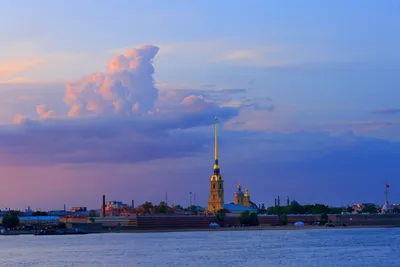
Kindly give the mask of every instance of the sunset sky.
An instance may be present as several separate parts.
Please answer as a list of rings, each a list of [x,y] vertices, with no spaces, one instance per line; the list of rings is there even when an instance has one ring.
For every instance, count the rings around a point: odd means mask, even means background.
[[[243,1],[239,0],[201,1],[102,1],[2,0],[0,5],[0,208],[62,209],[63,205],[99,208],[103,191],[111,199],[127,202],[162,201],[168,191],[168,203],[189,205],[189,192],[196,192],[196,203],[205,206],[213,164],[213,116],[220,117],[220,164],[225,183],[225,202],[232,202],[237,183],[248,186],[253,202],[272,205],[275,197],[296,199],[301,204],[320,202],[332,205],[344,205],[359,202],[383,203],[385,184],[390,184],[390,203],[400,203],[400,1],[306,1]]]

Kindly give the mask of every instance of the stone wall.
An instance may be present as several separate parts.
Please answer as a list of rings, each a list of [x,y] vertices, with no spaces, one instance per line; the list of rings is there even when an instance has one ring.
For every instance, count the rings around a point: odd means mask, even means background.
[[[259,224],[263,226],[274,226],[279,225],[280,219],[279,221],[279,216],[275,215],[268,215],[264,216],[259,216]]]
[[[147,216],[137,216],[137,229],[168,229],[191,228],[207,228],[211,222],[215,222],[217,217],[213,216],[203,216],[189,215],[177,216],[173,215],[167,216],[169,215],[164,215],[154,216],[151,215]]]
[[[208,228],[211,222],[216,222],[216,216],[196,215],[143,215],[145,216],[113,217],[96,218],[96,223],[102,223],[104,227],[122,227],[125,229],[136,229],[140,230],[161,229],[201,228]],[[329,220],[336,225],[341,225],[345,224],[350,225],[381,225],[400,226],[400,215],[385,215],[381,214],[371,215],[329,215]],[[303,222],[307,225],[320,220],[320,215],[288,215],[288,224],[292,225],[299,221]],[[259,218],[259,222],[261,226],[274,226],[279,225],[279,216],[275,215],[261,215]],[[221,227],[228,226],[239,226],[239,216],[226,216],[223,222],[218,222]]]
[[[334,224],[339,225],[347,224],[348,225],[369,225],[396,226],[400,226],[400,214],[367,214],[369,215],[363,214],[350,214],[348,215],[329,215],[329,220],[333,222]]]

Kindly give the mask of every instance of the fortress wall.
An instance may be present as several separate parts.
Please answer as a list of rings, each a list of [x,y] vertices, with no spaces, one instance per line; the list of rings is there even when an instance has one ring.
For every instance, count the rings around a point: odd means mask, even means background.
[[[154,229],[169,229],[192,228],[208,228],[210,223],[216,222],[216,216],[192,215],[141,215],[143,216],[112,217],[96,218],[95,223],[100,223],[105,227],[113,227],[122,226],[126,229],[129,228],[141,230]],[[333,222],[336,225],[342,225],[344,224],[357,226],[358,225],[377,225],[400,226],[400,214],[388,215],[361,215],[356,214],[352,215],[329,215],[329,220]],[[320,215],[288,215],[288,223],[291,225],[299,221],[309,224],[320,220]],[[269,215],[267,216],[259,216],[259,223],[264,226],[268,225],[272,226],[279,225],[279,216],[275,215]],[[218,222],[221,227],[228,226],[236,226],[240,225],[239,220],[239,216],[226,216],[223,222]]]
[[[95,223],[100,223],[104,226],[102,227],[115,227],[119,226],[128,227],[137,227],[138,221],[136,216],[128,216],[124,217],[114,216],[112,217],[96,217],[95,219]]]
[[[288,224],[293,224],[300,221],[305,223],[306,224],[310,224],[316,221],[319,221],[320,219],[320,215],[287,215],[288,219]]]
[[[269,225],[274,226],[279,225],[280,219],[279,221],[279,216],[275,215],[270,215],[266,216],[258,216],[259,220],[259,224],[262,225]]]
[[[209,227],[209,223],[217,221],[215,216],[193,216],[195,215],[189,216],[153,216],[137,216],[137,225],[138,229],[168,229],[191,228],[204,228]]]
[[[352,214],[348,215],[330,215],[329,218],[332,222],[338,225],[344,224],[351,225],[381,225],[400,226],[400,214]]]

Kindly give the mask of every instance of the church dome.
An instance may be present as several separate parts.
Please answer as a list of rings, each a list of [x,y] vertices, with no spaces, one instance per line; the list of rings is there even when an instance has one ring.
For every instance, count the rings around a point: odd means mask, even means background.
[[[290,202],[290,205],[298,205],[300,204],[296,201],[294,200]]]
[[[246,191],[244,195],[244,196],[248,197],[249,196],[249,192],[247,188],[246,187]]]

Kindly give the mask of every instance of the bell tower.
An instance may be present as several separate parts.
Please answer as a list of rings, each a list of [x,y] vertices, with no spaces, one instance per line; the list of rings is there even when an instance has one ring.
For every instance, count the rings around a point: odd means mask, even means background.
[[[210,195],[208,200],[208,204],[207,211],[210,212],[217,212],[221,209],[224,209],[224,182],[220,173],[220,169],[218,159],[218,137],[217,126],[218,120],[216,116],[214,119],[214,170],[212,175],[210,179]]]

